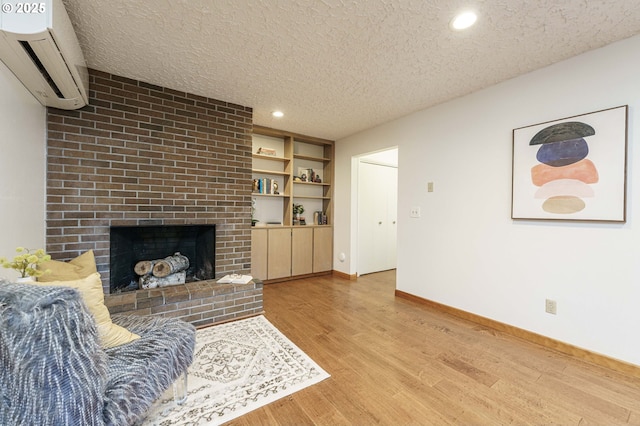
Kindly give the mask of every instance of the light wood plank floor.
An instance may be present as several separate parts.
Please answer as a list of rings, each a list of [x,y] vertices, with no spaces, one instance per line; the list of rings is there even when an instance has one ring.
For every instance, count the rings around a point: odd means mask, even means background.
[[[324,369],[331,374],[331,378],[248,414],[229,423],[235,425],[447,425],[557,424],[562,425],[593,425],[640,424],[640,380],[600,367],[589,364],[501,333],[394,296],[395,270],[360,277],[356,282],[329,276],[268,285],[264,289],[264,304],[267,318]]]

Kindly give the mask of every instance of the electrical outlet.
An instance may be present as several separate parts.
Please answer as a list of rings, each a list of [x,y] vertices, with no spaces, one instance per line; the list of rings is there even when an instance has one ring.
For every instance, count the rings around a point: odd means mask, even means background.
[[[413,218],[419,218],[420,216],[420,207],[412,207],[410,211],[410,217]]]
[[[557,314],[557,304],[555,300],[547,299],[546,298],[545,305],[545,310],[547,313],[554,314],[554,315]]]

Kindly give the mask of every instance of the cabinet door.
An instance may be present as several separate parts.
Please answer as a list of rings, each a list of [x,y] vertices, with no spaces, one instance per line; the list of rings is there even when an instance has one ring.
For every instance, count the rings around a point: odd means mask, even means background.
[[[313,248],[313,272],[323,272],[332,270],[332,243],[333,227],[319,227],[314,229]]]
[[[300,227],[292,229],[292,276],[296,275],[309,274],[313,272],[313,228]]]
[[[267,261],[268,265],[267,274],[267,279],[276,279],[291,276],[291,228],[286,228],[278,229],[277,227],[272,229],[268,229],[268,257]]]
[[[252,229],[251,234],[251,239],[252,243],[251,250],[251,275],[262,280],[267,280],[267,269],[268,247],[268,240],[267,229]]]

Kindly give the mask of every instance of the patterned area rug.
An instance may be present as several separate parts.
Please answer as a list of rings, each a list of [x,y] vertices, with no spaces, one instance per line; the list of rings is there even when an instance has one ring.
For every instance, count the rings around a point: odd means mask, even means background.
[[[202,329],[197,332],[194,362],[189,369],[188,386],[188,399],[184,405],[178,407],[173,400],[173,390],[169,390],[154,404],[143,425],[217,425],[231,420],[262,406],[326,379],[330,376],[289,340],[263,316],[259,316]]]

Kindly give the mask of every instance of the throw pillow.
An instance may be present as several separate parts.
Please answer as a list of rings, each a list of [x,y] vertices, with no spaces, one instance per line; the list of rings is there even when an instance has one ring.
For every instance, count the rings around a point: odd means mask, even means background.
[[[109,348],[125,344],[141,337],[118,325],[111,322],[111,318],[108,310],[104,303],[104,294],[99,273],[95,272],[86,277],[75,280],[36,282],[35,285],[48,286],[60,286],[71,287],[79,290],[84,302],[93,316],[97,325],[99,337],[103,348]]]
[[[39,269],[44,271],[49,270],[50,272],[38,277],[38,281],[42,282],[61,281],[69,281],[84,278],[97,271],[93,250],[90,250],[67,262],[52,260],[43,263],[39,265]]]

